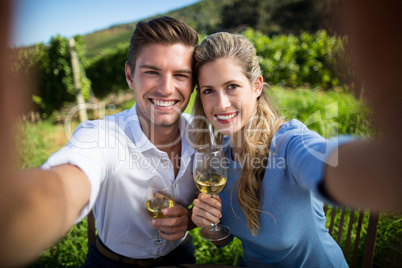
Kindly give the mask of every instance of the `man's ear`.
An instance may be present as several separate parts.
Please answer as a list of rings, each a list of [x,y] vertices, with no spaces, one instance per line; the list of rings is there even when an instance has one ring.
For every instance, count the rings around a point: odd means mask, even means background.
[[[125,72],[126,80],[130,89],[133,89],[133,80],[131,68],[128,62],[129,61],[126,61],[125,66]]]
[[[254,88],[254,93],[256,97],[259,97],[260,96],[263,89],[263,77],[260,75],[255,81],[253,84]]]

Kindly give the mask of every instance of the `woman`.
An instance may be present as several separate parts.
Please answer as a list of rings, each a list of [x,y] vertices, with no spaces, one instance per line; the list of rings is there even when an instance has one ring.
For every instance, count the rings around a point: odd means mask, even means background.
[[[242,36],[225,33],[218,33],[208,36],[195,51],[195,76],[198,80],[197,97],[194,108],[194,127],[199,130],[210,129],[209,122],[213,127],[213,137],[206,131],[197,131],[194,142],[198,147],[208,145],[212,139],[217,144],[222,144],[229,162],[228,179],[225,189],[214,199],[202,193],[194,202],[192,221],[200,227],[219,221],[229,227],[232,235],[240,239],[244,250],[243,265],[251,267],[266,267],[270,265],[277,267],[348,267],[342,252],[325,227],[326,218],[323,209],[323,202],[317,197],[321,195],[319,183],[322,179],[328,153],[338,144],[338,139],[329,142],[295,119],[285,123],[280,116],[272,97],[268,96],[259,66],[255,48],[248,39]]]

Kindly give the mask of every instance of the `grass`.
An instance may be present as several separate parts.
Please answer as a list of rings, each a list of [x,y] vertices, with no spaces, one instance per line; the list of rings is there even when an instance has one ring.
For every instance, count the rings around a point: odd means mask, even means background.
[[[368,110],[363,104],[356,101],[350,94],[340,91],[331,91],[327,93],[302,89],[290,90],[274,87],[273,89],[282,105],[284,116],[289,119],[296,118],[308,124],[310,128],[320,133],[324,136],[329,137],[336,134],[349,133],[367,136],[373,136],[372,124]],[[51,153],[61,148],[68,141],[65,133],[63,124],[55,124],[50,121],[42,121],[35,123],[20,123],[20,133],[18,139],[19,151],[18,166],[23,168],[40,166],[48,157]],[[61,240],[44,251],[38,260],[28,267],[78,267],[84,262],[87,251],[87,244],[86,233],[87,223],[85,219],[73,227],[71,231]],[[402,219],[401,215],[382,214],[379,222],[374,261],[374,267],[396,267],[401,264],[402,252]],[[242,258],[242,251],[241,242],[236,239],[227,247],[219,249],[198,237],[198,228],[190,232],[194,239],[196,250],[197,263],[215,263],[235,265]],[[134,101],[129,101],[116,109],[114,112],[129,108],[133,105]],[[193,94],[186,112],[190,112],[195,94]],[[358,251],[363,251],[362,246]]]
[[[125,27],[121,26],[123,27],[117,28],[117,27],[104,30],[83,36],[83,39],[86,45],[86,52],[85,54],[88,59],[98,54],[109,47],[111,49],[116,47],[116,44],[124,43],[125,44],[129,43],[134,27],[135,26],[129,27],[130,26]],[[132,24],[127,24],[130,25]]]

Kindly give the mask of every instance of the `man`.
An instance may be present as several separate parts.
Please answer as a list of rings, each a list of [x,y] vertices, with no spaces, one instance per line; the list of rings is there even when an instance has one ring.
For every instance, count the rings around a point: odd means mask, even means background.
[[[60,238],[76,223],[82,219],[93,209],[97,225],[98,239],[90,248],[84,267],[124,267],[130,266],[149,267],[187,263],[195,263],[194,246],[186,231],[193,227],[190,213],[187,207],[191,203],[195,194],[195,187],[192,178],[190,161],[194,151],[187,141],[186,133],[188,122],[181,114],[188,104],[194,85],[192,74],[192,61],[194,48],[198,43],[197,33],[181,21],[166,16],[146,22],[139,22],[131,38],[128,61],[125,67],[126,78],[129,86],[134,92],[136,103],[131,109],[115,115],[106,117],[105,120],[87,121],[78,126],[68,144],[50,157],[40,170],[31,170],[30,178],[25,190],[20,190],[26,197],[21,199],[21,211],[15,214],[14,226],[6,226],[11,229],[10,241],[19,242],[9,246],[17,246],[24,257],[32,258],[48,245]],[[151,220],[145,209],[145,195],[147,182],[156,175],[171,180],[174,184],[176,202],[174,206],[163,211],[168,218]],[[156,234],[156,228],[160,230],[161,238],[171,242],[174,250],[164,257],[153,256],[144,249],[144,245]]]

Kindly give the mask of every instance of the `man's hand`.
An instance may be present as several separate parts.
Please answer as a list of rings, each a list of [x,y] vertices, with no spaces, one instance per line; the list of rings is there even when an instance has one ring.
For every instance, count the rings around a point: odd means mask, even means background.
[[[164,209],[163,214],[169,218],[156,219],[152,219],[151,223],[154,227],[160,230],[160,234],[161,238],[170,241],[175,241],[180,239],[184,237],[187,231],[191,225],[190,218],[191,211],[178,204],[175,204],[173,207]]]
[[[222,216],[221,210],[222,208],[221,201],[218,195],[213,198],[206,194],[200,193],[197,199],[194,200],[194,205],[193,209],[192,220],[198,227],[202,227],[210,225],[212,223],[219,223]]]

